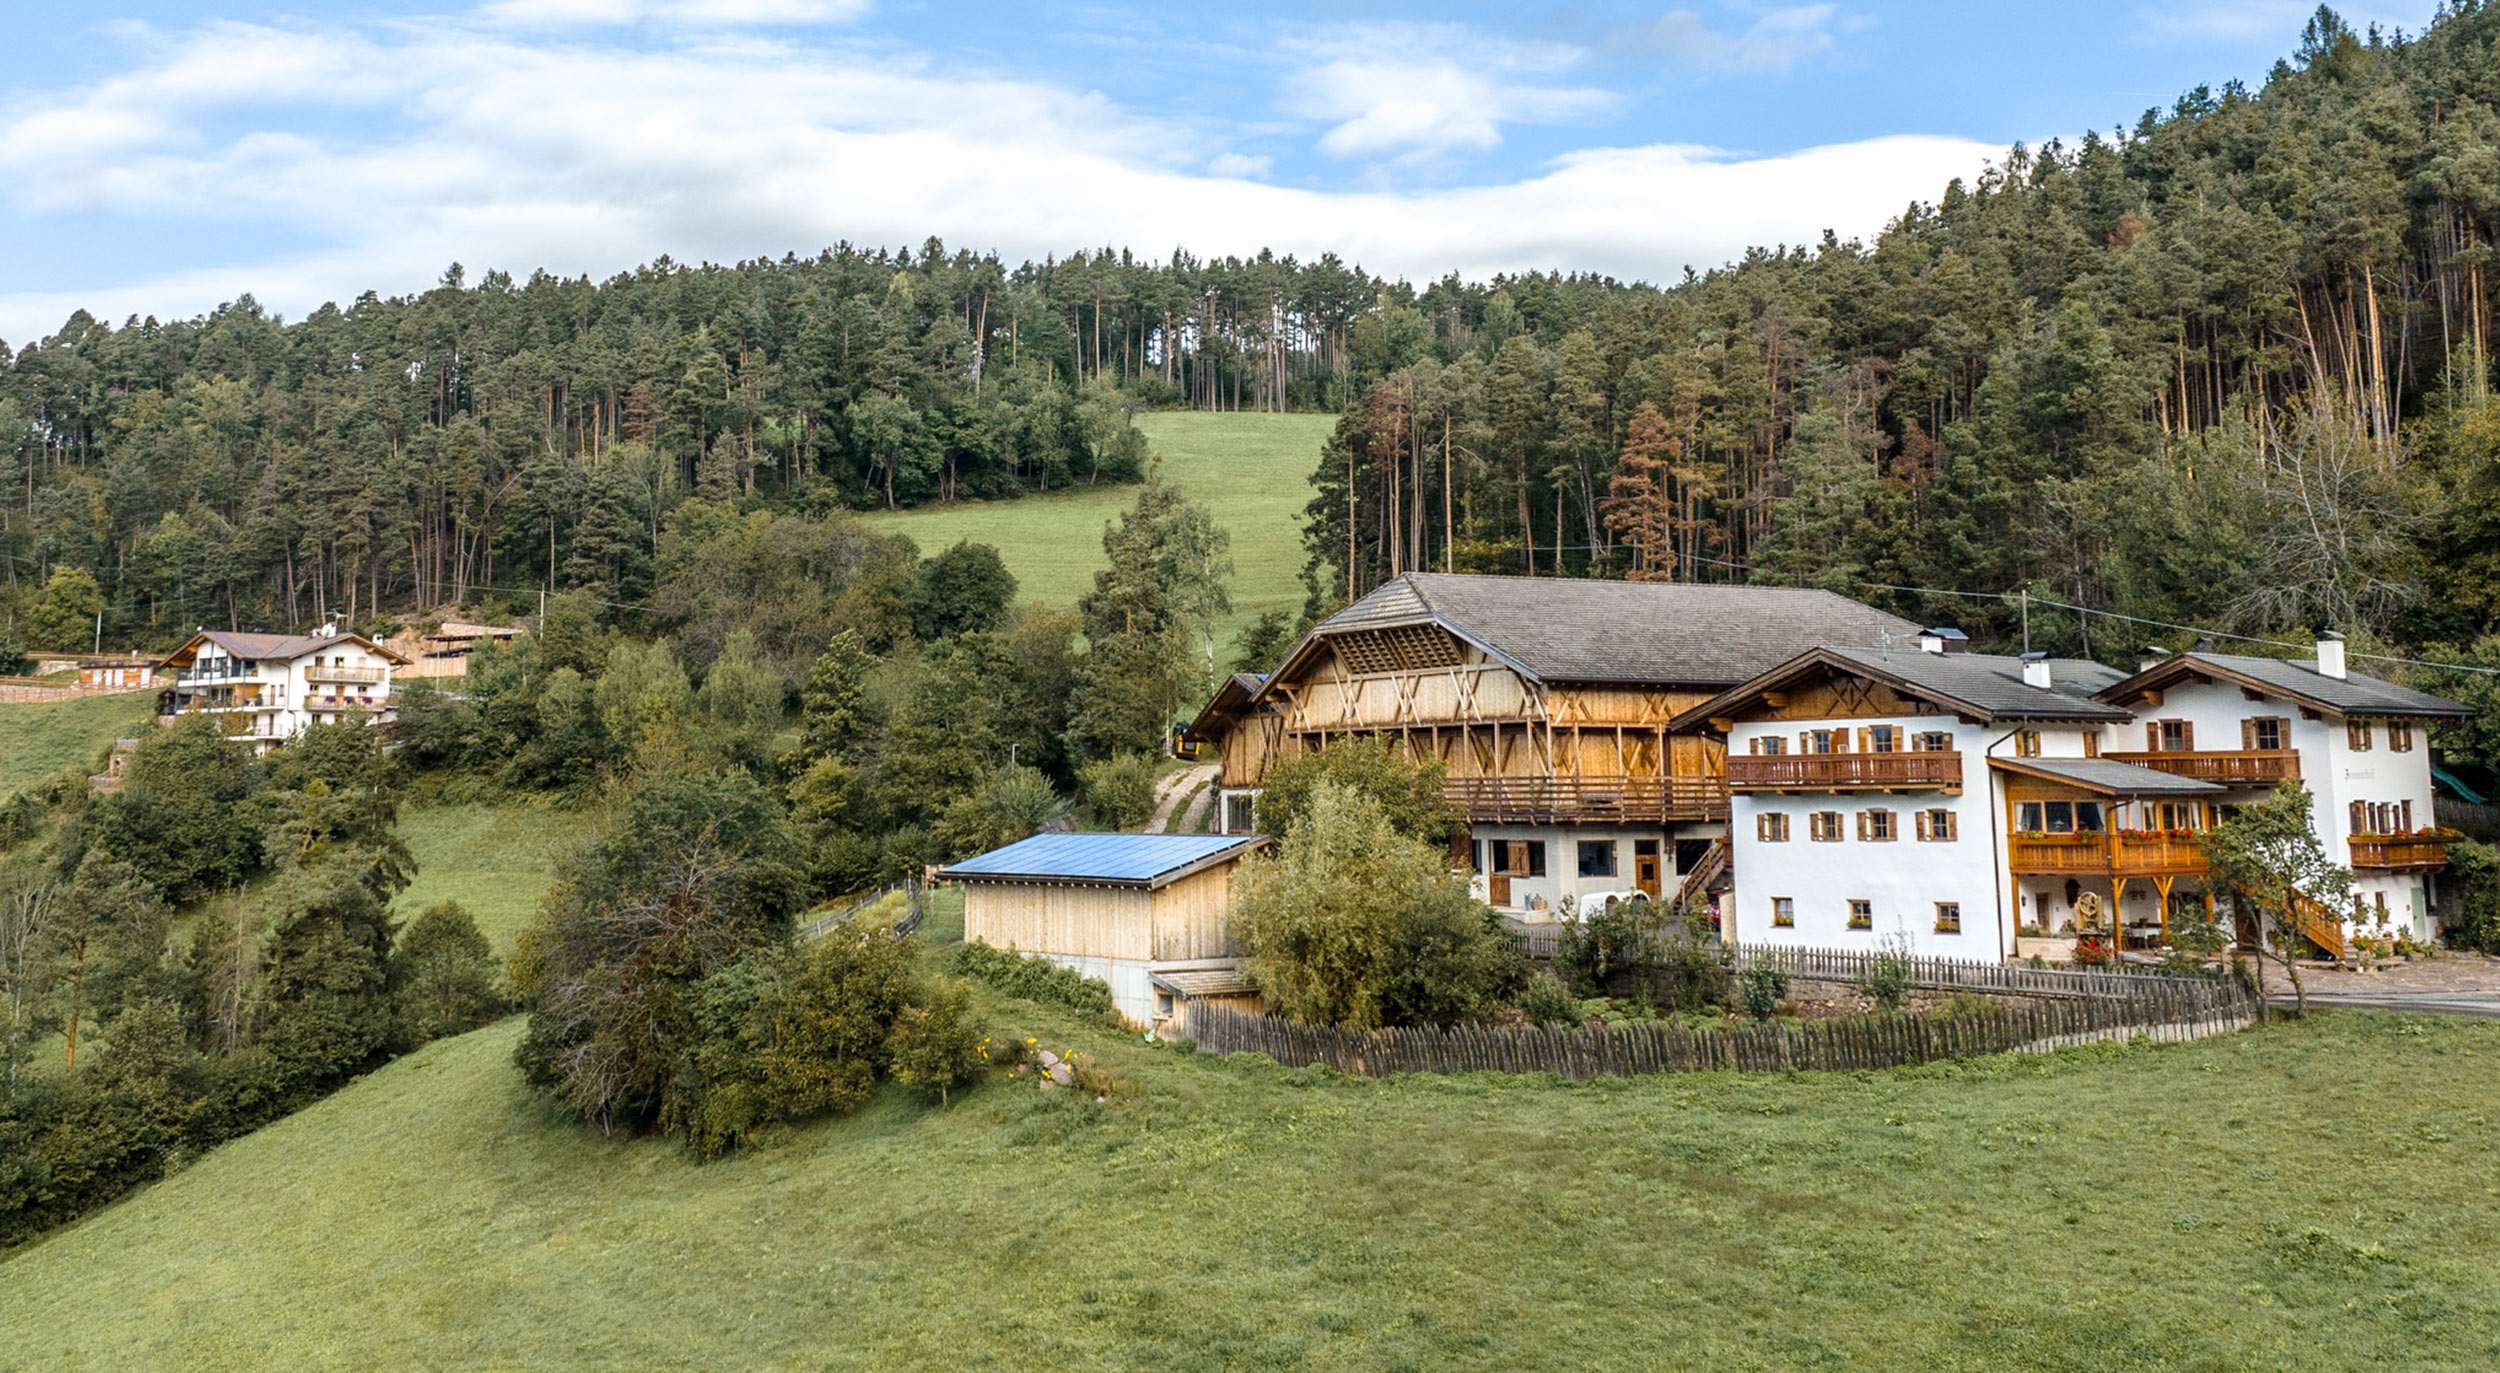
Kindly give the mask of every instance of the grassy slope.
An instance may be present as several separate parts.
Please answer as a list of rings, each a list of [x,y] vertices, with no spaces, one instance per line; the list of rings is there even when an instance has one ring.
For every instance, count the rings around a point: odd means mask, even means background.
[[[68,766],[91,767],[115,738],[133,736],[147,721],[154,704],[154,695],[142,692],[78,698],[55,703],[0,703],[0,798],[10,795]]]
[[[419,863],[418,879],[394,901],[394,914],[404,921],[440,901],[457,900],[501,953],[509,953],[514,939],[554,880],[554,864],[585,839],[588,821],[585,813],[527,801],[497,805],[478,803],[442,805],[404,812],[397,828]]]
[[[1140,1100],[1105,1108],[993,1085],[938,1113],[896,1099],[707,1167],[660,1141],[609,1140],[551,1118],[508,1066],[517,1023],[436,1045],[0,1265],[0,1345],[54,1368],[481,1367],[2125,1368],[2488,1368],[2500,1354],[2500,1214],[2491,1180],[2500,1024],[2348,1014],[2188,1047],[2105,1047],[2042,1058],[1843,1077],[1666,1077],[1583,1085],[1483,1077],[1369,1083],[1150,1050],[1011,1001],[1000,1021],[1098,1051],[1142,1084]]]
[[[1300,521],[1310,495],[1308,479],[1336,419],[1328,415],[1224,414],[1173,412],[1142,417],[1139,422],[1165,476],[1206,503],[1233,538],[1235,615],[1220,628],[1221,644],[1265,609],[1298,610],[1303,602]],[[1102,527],[1135,501],[1133,486],[1089,487],[1007,502],[983,502],[870,516],[878,527],[911,535],[927,554],[965,538],[999,546],[1020,584],[1020,597],[1068,609],[1088,589],[1102,561]]]

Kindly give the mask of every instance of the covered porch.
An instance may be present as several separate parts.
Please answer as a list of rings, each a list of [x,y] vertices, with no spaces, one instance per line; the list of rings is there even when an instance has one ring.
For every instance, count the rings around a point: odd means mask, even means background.
[[[2055,960],[2115,954],[2156,954],[2170,946],[2174,922],[2187,918],[2210,919],[2214,908],[2198,835],[2222,819],[2217,801],[2228,792],[2217,784],[2106,758],[2014,758],[1989,760],[2001,774],[2008,841],[2007,875],[2017,912],[2016,957],[2039,955]]]

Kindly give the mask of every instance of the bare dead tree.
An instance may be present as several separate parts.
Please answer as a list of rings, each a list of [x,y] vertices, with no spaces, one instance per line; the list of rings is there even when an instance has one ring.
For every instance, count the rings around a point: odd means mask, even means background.
[[[2416,589],[2401,573],[2410,537],[2421,520],[2407,503],[2400,476],[2400,455],[2327,396],[2312,402],[2283,430],[2272,464],[2259,464],[2251,474],[2265,518],[2259,543],[2261,563],[2247,590],[2233,600],[2227,616],[2237,626],[2261,629],[2306,627],[2375,628],[2413,598]]]

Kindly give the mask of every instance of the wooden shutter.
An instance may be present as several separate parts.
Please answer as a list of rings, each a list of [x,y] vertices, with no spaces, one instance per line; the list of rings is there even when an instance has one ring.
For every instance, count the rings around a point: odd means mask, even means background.
[[[1868,838],[1869,824],[1869,812],[1863,810],[1856,813],[1856,838],[1862,842]]]
[[[1874,752],[1871,741],[1871,731],[1869,727],[1861,726],[1857,728],[1857,750],[1862,753],[1869,753]]]
[[[1800,731],[1798,738],[1798,752],[1802,754],[1812,754],[1812,731]]]
[[[2244,719],[2241,723],[2241,746],[2243,750],[2254,750],[2257,746],[2255,739],[2255,719]]]
[[[1951,841],[1958,839],[1958,818],[1955,812],[1948,810],[1941,810],[1936,813],[1941,823],[1941,831],[1937,837],[1942,840]]]
[[[1511,875],[1525,875],[1528,871],[1528,841],[1511,840],[1506,842],[1505,865],[1505,873]]]
[[[1918,841],[1927,841],[1934,837],[1931,832],[1930,815],[1928,811],[1922,810],[1916,813],[1916,833]]]
[[[2411,799],[2406,799],[2399,804],[2399,811],[2400,827],[2403,832],[2409,833],[2414,829],[2412,805]]]
[[[2365,804],[2359,801],[2350,802],[2348,818],[2351,830],[2355,833],[2368,833]]]
[[[2182,721],[2181,726],[2181,751],[2193,751],[2195,747],[2194,726],[2192,721]]]
[[[2148,752],[2159,752],[2161,748],[2161,736],[2160,725],[2158,721],[2147,721],[2145,726],[2146,732],[2146,748]]]

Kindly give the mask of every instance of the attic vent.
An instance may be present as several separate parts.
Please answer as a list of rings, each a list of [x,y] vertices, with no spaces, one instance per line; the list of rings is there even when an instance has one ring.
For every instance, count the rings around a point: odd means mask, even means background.
[[[1409,626],[1382,630],[1358,631],[1333,636],[1329,643],[1352,673],[1363,674],[1426,670],[1454,666],[1463,661],[1455,638],[1436,626]]]

